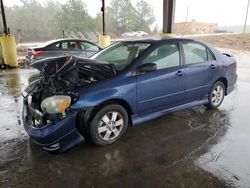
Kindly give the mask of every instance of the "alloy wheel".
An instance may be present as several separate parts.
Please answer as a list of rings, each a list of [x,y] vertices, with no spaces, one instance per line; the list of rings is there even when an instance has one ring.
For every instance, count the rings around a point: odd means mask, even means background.
[[[119,112],[115,111],[113,111],[106,113],[100,120],[98,126],[98,134],[100,138],[106,141],[109,141],[114,139],[117,137],[118,137],[122,130],[124,125],[124,120],[122,116]]]
[[[214,106],[216,106],[220,104],[223,99],[224,95],[224,90],[222,86],[221,85],[217,85],[214,89],[212,93],[211,101]]]

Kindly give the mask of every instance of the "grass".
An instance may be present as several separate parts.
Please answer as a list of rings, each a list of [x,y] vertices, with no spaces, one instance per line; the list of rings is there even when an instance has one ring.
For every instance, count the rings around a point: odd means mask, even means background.
[[[192,38],[207,42],[215,46],[215,47],[224,48],[241,50],[250,51],[250,33],[246,33],[248,34],[227,34],[223,35],[205,36],[198,36],[192,37]]]

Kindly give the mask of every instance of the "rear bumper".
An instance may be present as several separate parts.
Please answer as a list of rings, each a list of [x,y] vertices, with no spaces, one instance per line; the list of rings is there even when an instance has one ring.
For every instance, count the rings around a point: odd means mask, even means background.
[[[231,81],[231,85],[228,85],[226,92],[226,95],[230,94],[234,89],[235,89],[238,76],[236,73],[235,75]]]
[[[227,87],[226,95],[230,94],[235,88],[235,85],[231,85],[233,86]]]
[[[60,121],[58,123],[42,127],[43,128],[36,128],[33,126],[33,122],[31,114],[29,111],[28,105],[26,101],[24,100],[23,112],[22,114],[23,124],[25,129],[27,133],[32,139],[34,142],[41,146],[46,150],[52,152],[62,152],[67,150],[78,144],[84,142],[84,138],[81,136],[76,128],[76,123],[75,125],[77,114],[77,112],[72,112],[66,117]]]

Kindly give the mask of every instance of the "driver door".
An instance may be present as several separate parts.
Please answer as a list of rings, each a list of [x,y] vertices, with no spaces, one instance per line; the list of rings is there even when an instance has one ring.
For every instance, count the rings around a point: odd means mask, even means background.
[[[154,50],[143,60],[143,64],[150,63],[155,63],[157,67],[155,71],[140,73],[137,74],[137,97],[138,111],[139,115],[142,115],[174,107],[183,104],[185,100],[185,93],[184,95],[185,87],[185,69],[181,65],[181,59],[179,46],[176,42],[172,44],[163,44],[159,46]]]

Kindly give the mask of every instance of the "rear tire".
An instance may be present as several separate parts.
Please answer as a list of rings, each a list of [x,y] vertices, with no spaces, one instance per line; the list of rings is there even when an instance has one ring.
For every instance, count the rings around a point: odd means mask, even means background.
[[[213,86],[210,91],[209,94],[208,98],[209,102],[206,106],[210,109],[217,109],[222,103],[224,99],[225,93],[225,86],[221,81],[217,81]]]
[[[6,64],[0,64],[0,69],[6,69],[7,65],[6,67]]]
[[[126,110],[121,106],[116,104],[111,104],[113,105],[107,105],[97,112],[90,124],[89,131],[90,129],[90,137],[92,142],[97,145],[102,146],[108,145],[113,143],[119,139],[125,132],[128,126],[128,115]]]

